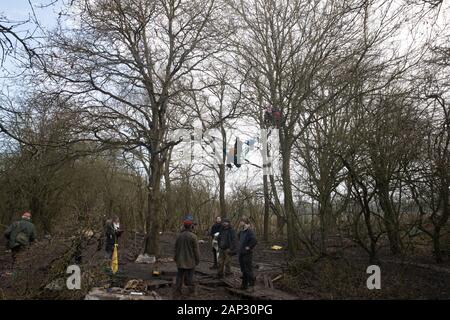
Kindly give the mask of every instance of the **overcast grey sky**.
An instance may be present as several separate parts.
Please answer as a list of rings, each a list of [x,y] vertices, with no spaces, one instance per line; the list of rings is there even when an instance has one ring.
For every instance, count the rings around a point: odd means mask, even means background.
[[[0,0],[0,20],[5,17],[11,22],[32,21],[14,29],[20,35],[25,35],[36,30],[35,19],[44,29],[50,29],[56,25],[59,12],[62,6],[63,0]],[[406,39],[410,38],[412,33],[416,37],[423,33],[422,37],[427,38],[426,34],[432,32],[437,33],[450,21],[450,0],[445,0],[439,12],[434,12],[435,15],[431,14],[421,21],[420,25],[410,24],[411,30],[407,30],[403,33],[401,33],[398,45],[406,46]],[[245,166],[245,170],[238,170],[234,169],[226,172],[230,181],[246,179],[249,183],[260,183],[261,180],[258,174],[261,171],[251,166]],[[257,160],[259,157],[259,151],[254,151],[249,155],[250,161],[260,164]],[[0,87],[5,85],[9,87],[13,85],[11,78],[5,78],[0,83]],[[7,61],[5,67],[10,71],[15,70],[13,62]],[[0,79],[5,71],[4,69],[0,71]],[[228,183],[227,189],[231,189],[232,183]],[[255,138],[258,136],[258,132],[253,132]],[[253,135],[250,134],[245,136],[248,138]],[[416,10],[420,11],[421,7],[417,7]],[[404,0],[397,0],[397,4]],[[445,31],[444,35],[449,35]],[[238,127],[244,127],[244,124]]]
[[[33,9],[38,19],[43,25],[48,26],[54,25],[57,16],[59,5],[60,7],[60,1],[58,1],[53,5],[48,5],[53,3],[53,0],[0,0],[0,12],[10,20],[18,21],[22,21],[27,20],[34,15],[33,13]]]

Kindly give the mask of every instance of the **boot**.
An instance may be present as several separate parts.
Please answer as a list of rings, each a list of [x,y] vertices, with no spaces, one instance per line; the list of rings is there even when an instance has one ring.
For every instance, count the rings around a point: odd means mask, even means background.
[[[217,270],[218,268],[218,266],[219,265],[215,264],[209,268],[211,269],[209,270]]]
[[[243,278],[240,289],[243,290],[247,290],[248,288],[248,286],[245,280]]]
[[[257,277],[254,277],[249,280],[249,285],[250,287],[254,287],[255,286],[256,278]]]
[[[195,297],[197,296],[197,290],[196,286],[190,286],[189,288],[189,292],[190,296]]]

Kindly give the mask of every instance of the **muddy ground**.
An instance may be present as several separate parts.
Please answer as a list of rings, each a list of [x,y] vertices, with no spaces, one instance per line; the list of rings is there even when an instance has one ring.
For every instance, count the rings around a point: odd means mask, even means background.
[[[208,239],[199,244],[201,253],[201,262],[197,269],[196,280],[198,284],[197,296],[184,295],[184,299],[204,300],[253,299],[450,299],[450,260],[436,266],[428,252],[420,252],[407,258],[393,257],[382,251],[380,255],[381,281],[381,290],[367,290],[366,282],[369,275],[365,272],[369,264],[366,254],[354,246],[330,248],[330,256],[322,258],[311,257],[304,252],[288,264],[284,242],[259,243],[255,250],[254,262],[257,279],[257,289],[255,294],[245,294],[235,289],[240,282],[237,256],[232,260],[234,274],[223,282],[215,280],[215,271],[208,268],[212,265],[212,253]],[[164,262],[153,264],[138,264],[134,262],[137,256],[142,250],[143,236],[135,234],[126,236],[121,240],[119,252],[120,264],[119,272],[113,280],[106,270],[103,250],[98,250],[98,244],[95,240],[85,244],[81,257],[82,269],[85,273],[83,277],[84,290],[77,295],[68,294],[66,289],[47,287],[56,278],[49,276],[54,273],[64,274],[63,268],[69,263],[74,263],[72,251],[68,254],[67,248],[74,242],[52,240],[47,243],[42,241],[20,256],[16,270],[11,270],[11,256],[3,249],[0,254],[0,299],[82,299],[91,287],[106,287],[111,286],[124,287],[129,280],[137,279],[155,285],[148,289],[154,291],[163,299],[172,299],[172,285],[176,270],[174,263],[163,259],[172,258],[176,233],[163,233],[161,237],[161,258]],[[275,251],[270,248],[275,244],[282,246],[283,250]],[[69,260],[57,259],[61,256],[68,256]],[[160,276],[154,276],[152,271],[159,271]]]

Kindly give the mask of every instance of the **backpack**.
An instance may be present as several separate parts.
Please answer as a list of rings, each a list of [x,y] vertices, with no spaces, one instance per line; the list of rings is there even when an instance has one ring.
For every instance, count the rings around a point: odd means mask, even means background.
[[[27,246],[29,243],[28,236],[22,231],[18,233],[15,240],[19,245],[23,246]]]
[[[23,231],[23,228],[21,228],[21,225],[19,221],[16,226],[17,229],[18,227],[20,231],[17,234],[15,239],[14,239],[16,243],[22,246],[27,246],[29,243],[29,238],[27,234]]]

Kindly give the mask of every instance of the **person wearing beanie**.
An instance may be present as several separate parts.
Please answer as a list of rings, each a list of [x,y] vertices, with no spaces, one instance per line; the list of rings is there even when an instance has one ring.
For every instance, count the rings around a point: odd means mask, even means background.
[[[218,237],[219,257],[219,261],[218,278],[222,278],[226,275],[231,275],[231,256],[236,254],[236,235],[234,229],[232,228],[230,220],[224,217],[222,224],[222,228]]]
[[[241,289],[245,290],[254,291],[255,279],[253,271],[253,250],[257,243],[255,234],[251,228],[250,220],[245,217],[241,219],[240,225],[241,229],[238,236],[239,240],[239,261],[240,267],[242,274],[242,282]]]
[[[177,274],[175,288],[173,295],[175,299],[180,297],[182,294],[182,288],[184,283],[188,287],[189,293],[195,295],[196,291],[193,276],[194,278],[195,267],[200,263],[200,256],[197,237],[194,233],[193,230],[195,223],[191,217],[186,217],[183,223],[183,229],[176,239],[175,248],[175,255],[174,260],[177,266]]]
[[[13,263],[13,267],[14,267],[18,254],[36,240],[36,230],[34,225],[31,221],[32,216],[30,212],[24,212],[22,216],[21,220],[15,222],[9,226],[5,232],[4,236],[8,240],[7,247],[11,250]]]

